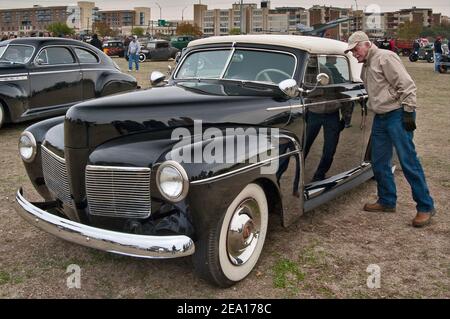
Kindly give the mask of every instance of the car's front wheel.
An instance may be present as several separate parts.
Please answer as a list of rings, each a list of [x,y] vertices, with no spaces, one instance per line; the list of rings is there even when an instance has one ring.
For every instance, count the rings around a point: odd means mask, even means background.
[[[146,61],[147,58],[145,54],[144,53],[140,53],[139,56],[139,60],[141,63]]]
[[[2,127],[5,121],[5,112],[2,104],[0,101],[0,128]]]
[[[246,277],[254,268],[260,256],[264,243],[267,231],[268,219],[268,206],[266,197],[263,188],[256,184],[248,184],[239,194],[228,207],[226,211],[218,219],[204,234],[196,245],[196,252],[194,256],[194,263],[195,269],[198,275],[212,283],[222,287],[228,287],[238,282]]]

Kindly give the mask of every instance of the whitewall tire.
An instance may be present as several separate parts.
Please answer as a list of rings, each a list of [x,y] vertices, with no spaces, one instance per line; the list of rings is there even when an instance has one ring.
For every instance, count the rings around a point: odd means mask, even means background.
[[[218,220],[216,225],[212,225],[209,233],[207,242],[202,244],[203,248],[194,255],[194,264],[199,275],[209,281],[222,287],[228,287],[240,281],[250,274],[259,259],[264,243],[267,232],[268,222],[268,206],[266,197],[263,188],[256,184],[249,184],[244,188],[228,207],[226,211]]]

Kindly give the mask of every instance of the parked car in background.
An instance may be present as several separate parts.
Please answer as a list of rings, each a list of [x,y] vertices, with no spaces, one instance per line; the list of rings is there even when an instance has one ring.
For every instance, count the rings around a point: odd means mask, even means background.
[[[180,36],[175,36],[171,38],[170,44],[174,47],[180,50],[188,46],[189,42],[195,40],[195,37],[190,35],[178,35]]]
[[[369,141],[373,114],[367,108],[367,93],[360,78],[361,66],[350,53],[345,54],[347,43],[324,38],[286,35],[242,35],[205,38],[191,42],[165,86],[98,99],[73,106],[65,117],[44,121],[27,128],[20,138],[20,153],[31,181],[44,199],[42,203],[31,203],[20,189],[17,193],[18,213],[35,226],[63,239],[101,250],[142,258],[172,258],[192,255],[196,273],[215,285],[226,287],[243,280],[257,264],[265,242],[269,221],[279,222],[286,227],[298,220],[300,216],[372,177]],[[163,85],[165,76],[155,71],[151,77],[154,85]]]
[[[113,56],[124,57],[126,52],[125,51],[125,47],[123,41],[119,40],[109,40],[103,44],[103,51],[106,55],[111,56]]]
[[[180,50],[171,46],[169,41],[163,40],[154,40],[148,42],[146,46],[141,50],[141,54],[139,57],[141,62],[143,62],[148,59],[151,60],[168,60],[172,58],[175,59],[176,55]],[[144,55],[145,56],[141,58],[141,55]]]
[[[0,126],[7,122],[19,122],[27,120],[64,114],[69,107],[79,102],[99,97],[137,89],[137,83],[135,78],[127,74],[122,73],[117,65],[105,54],[89,44],[80,41],[58,38],[20,38],[0,42]]]

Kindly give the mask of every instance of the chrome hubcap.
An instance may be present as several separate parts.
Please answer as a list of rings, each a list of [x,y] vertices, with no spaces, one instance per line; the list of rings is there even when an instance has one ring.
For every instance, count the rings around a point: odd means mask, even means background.
[[[248,261],[256,249],[261,228],[261,216],[258,204],[254,199],[245,199],[238,207],[235,211],[232,217],[228,228],[227,239],[227,250],[230,261],[235,265],[243,265]]]

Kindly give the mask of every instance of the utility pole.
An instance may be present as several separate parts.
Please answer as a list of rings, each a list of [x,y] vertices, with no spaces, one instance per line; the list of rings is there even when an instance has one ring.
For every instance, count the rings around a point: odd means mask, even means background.
[[[240,0],[240,33],[243,34],[244,27],[242,26],[244,26],[243,15],[243,0]]]

